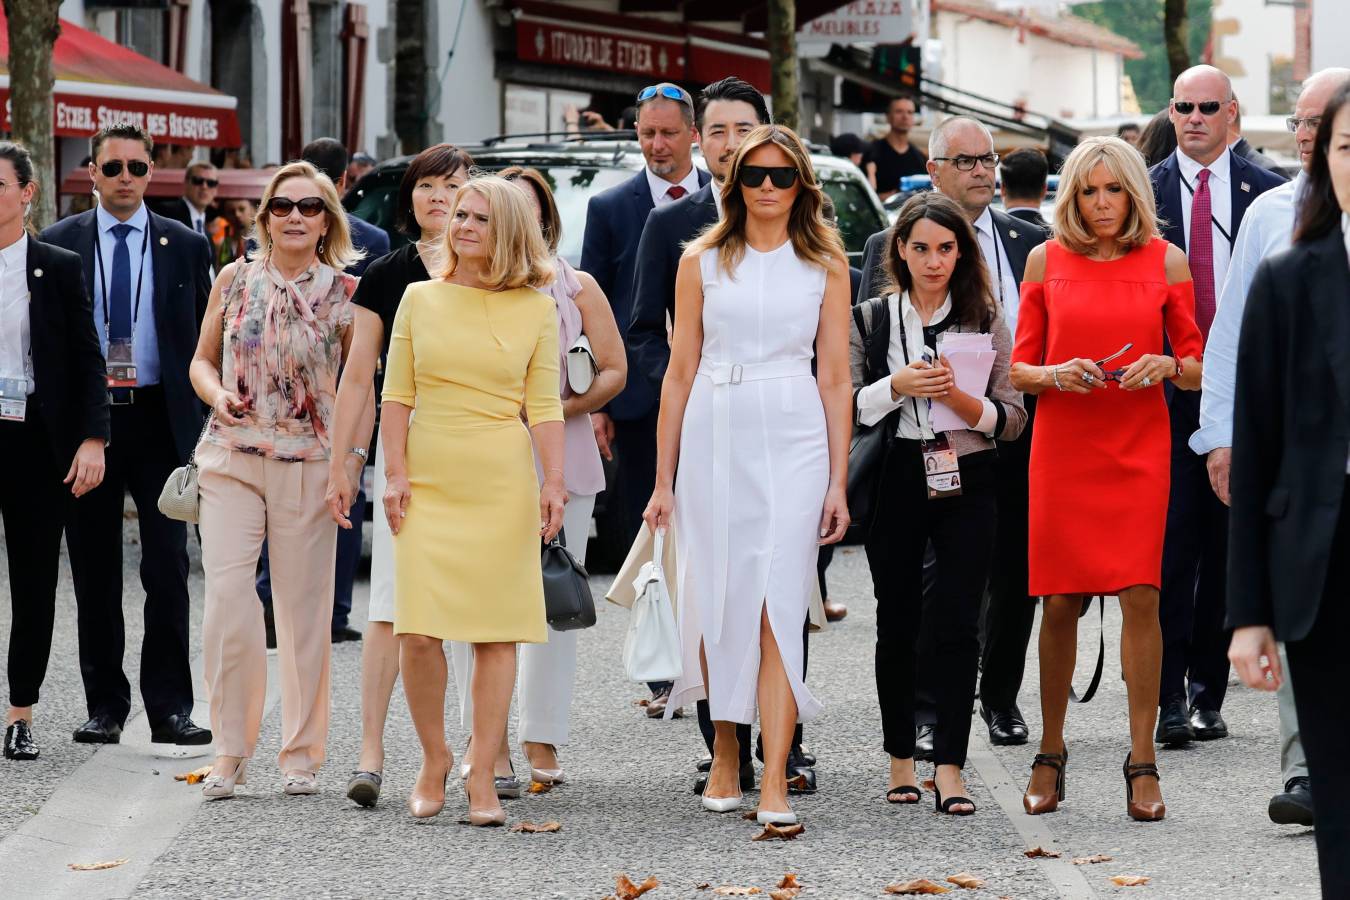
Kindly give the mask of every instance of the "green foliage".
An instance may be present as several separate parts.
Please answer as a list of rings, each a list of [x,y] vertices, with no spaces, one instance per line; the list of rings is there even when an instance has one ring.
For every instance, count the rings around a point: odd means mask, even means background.
[[[1143,113],[1149,115],[1163,108],[1171,98],[1171,84],[1163,26],[1164,0],[1103,0],[1072,7],[1072,13],[1136,42],[1144,53],[1144,58],[1125,61],[1125,72],[1130,76]],[[1188,42],[1192,64],[1199,63],[1210,34],[1212,0],[1188,0]]]

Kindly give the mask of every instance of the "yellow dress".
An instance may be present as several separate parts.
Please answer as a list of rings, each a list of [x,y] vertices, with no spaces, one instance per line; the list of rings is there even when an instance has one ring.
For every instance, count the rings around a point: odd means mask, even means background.
[[[416,408],[407,439],[407,465],[411,495],[401,530],[393,539],[396,572],[395,631],[468,642],[546,642],[547,632],[540,562],[538,486],[530,434],[521,418],[522,408],[533,424],[563,420],[559,391],[559,356],[555,304],[551,298],[530,288],[491,292],[435,281],[410,284],[401,302],[393,327],[382,399]]]

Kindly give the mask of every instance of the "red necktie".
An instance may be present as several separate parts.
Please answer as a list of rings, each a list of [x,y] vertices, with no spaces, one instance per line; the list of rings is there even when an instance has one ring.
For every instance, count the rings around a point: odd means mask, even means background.
[[[1190,221],[1189,251],[1188,255],[1194,286],[1196,322],[1206,340],[1216,313],[1216,299],[1213,262],[1213,242],[1211,198],[1208,182],[1211,172],[1203,168],[1198,174],[1198,185],[1193,196]]]
[[[682,185],[674,185],[669,188],[666,195],[672,200],[677,200],[683,197],[688,192]]]

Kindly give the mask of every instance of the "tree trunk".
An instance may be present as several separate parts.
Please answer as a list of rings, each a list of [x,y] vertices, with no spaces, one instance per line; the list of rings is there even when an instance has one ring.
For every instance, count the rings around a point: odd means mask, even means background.
[[[38,230],[56,221],[56,199],[59,189],[59,175],[55,168],[54,124],[52,56],[54,44],[60,32],[58,18],[59,0],[2,0],[7,22],[9,49],[8,67],[10,82],[10,129],[13,139],[29,150],[39,187],[31,214],[31,224]]]
[[[771,102],[773,119],[776,123],[799,131],[799,68],[796,45],[796,9],[794,0],[768,0],[767,13],[767,38],[769,46],[771,73]]]
[[[1188,21],[1187,0],[1165,0],[1164,19],[1164,35],[1171,80],[1174,83],[1181,73],[1191,66],[1188,47]]]

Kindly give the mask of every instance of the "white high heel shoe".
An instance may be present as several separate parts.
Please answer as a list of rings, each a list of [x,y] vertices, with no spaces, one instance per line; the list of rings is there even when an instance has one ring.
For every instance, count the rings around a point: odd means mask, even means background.
[[[785,812],[771,811],[767,811],[761,810],[756,813],[756,820],[758,824],[765,825],[773,824],[776,825],[790,825],[799,823],[798,817],[795,811],[789,810]]]
[[[717,798],[710,797],[705,794],[701,796],[701,802],[704,809],[716,813],[723,813],[735,811],[741,807],[744,795],[739,794],[733,797]]]
[[[246,758],[239,758],[232,772],[228,775],[217,775],[214,771],[203,780],[202,794],[208,800],[228,799],[234,797],[236,786],[246,784]]]

